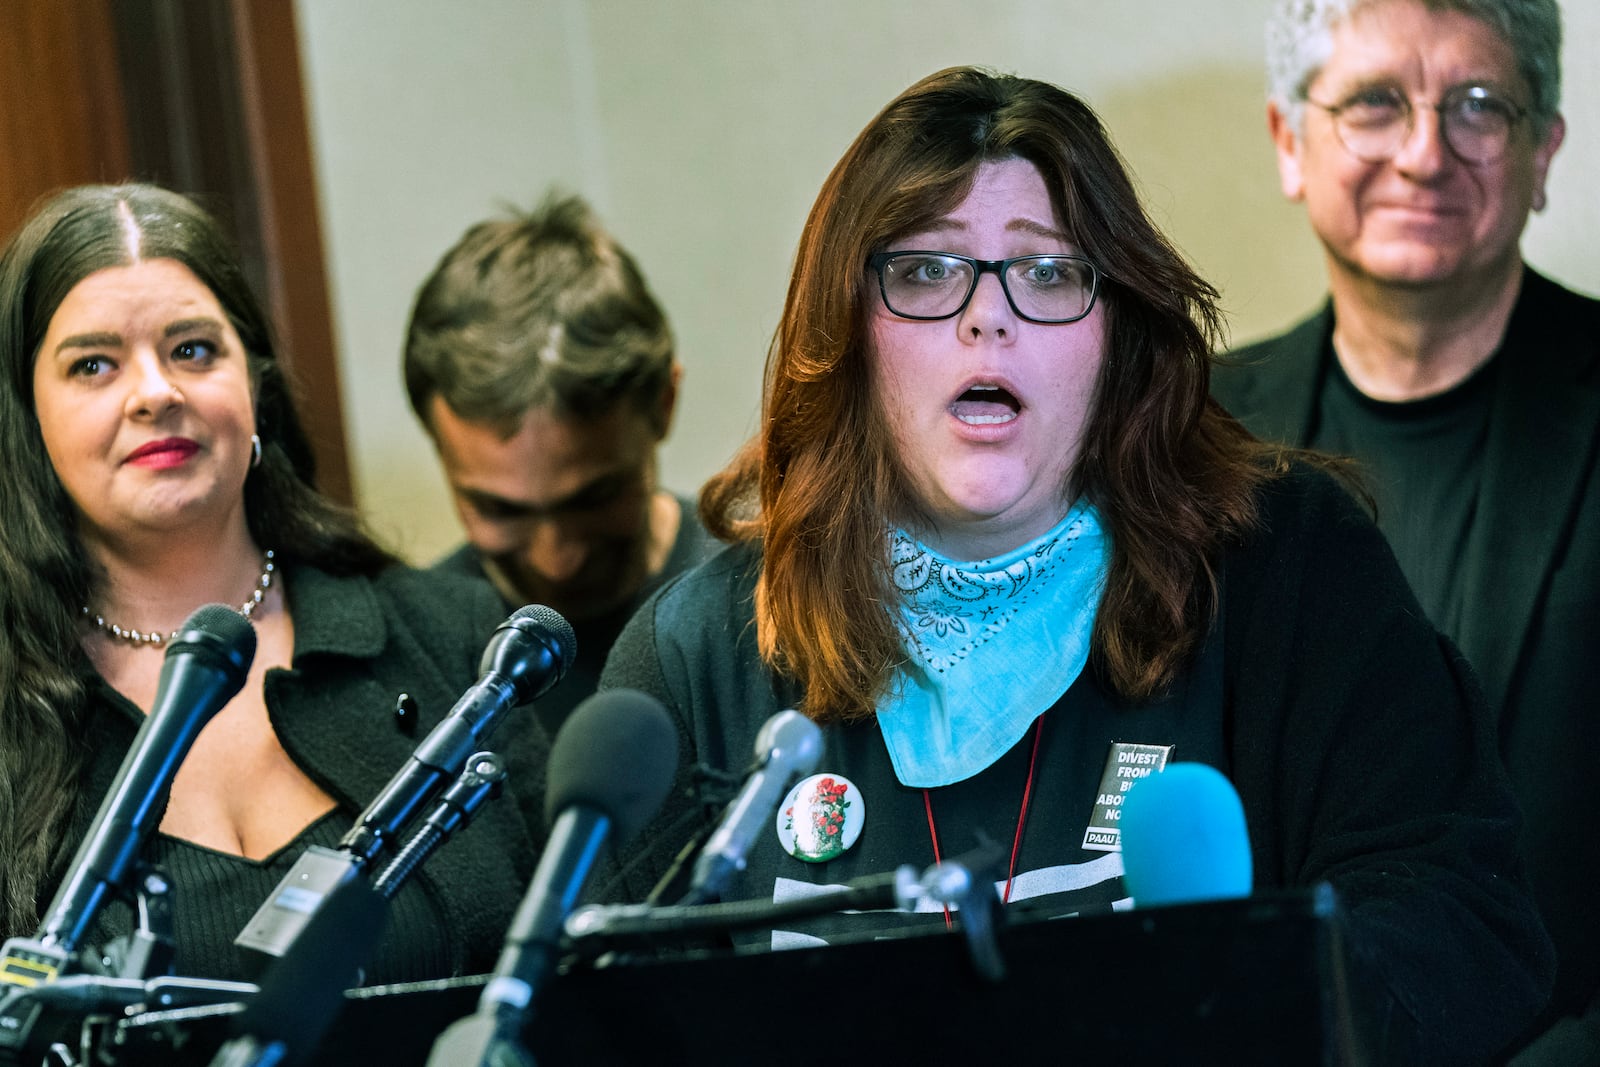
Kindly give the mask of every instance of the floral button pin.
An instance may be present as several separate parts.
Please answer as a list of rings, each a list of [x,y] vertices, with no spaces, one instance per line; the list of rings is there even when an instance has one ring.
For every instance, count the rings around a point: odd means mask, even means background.
[[[803,779],[791,790],[780,807],[776,821],[777,834],[781,845],[790,855],[807,862],[818,863],[834,859],[856,843],[864,824],[864,805],[859,789],[842,775],[820,774]]]

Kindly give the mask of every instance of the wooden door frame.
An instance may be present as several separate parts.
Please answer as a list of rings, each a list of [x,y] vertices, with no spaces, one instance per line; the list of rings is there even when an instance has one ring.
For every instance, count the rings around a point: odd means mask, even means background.
[[[0,180],[0,233],[10,234],[41,195],[85,182],[151,181],[196,197],[230,228],[249,278],[274,325],[281,360],[295,389],[298,411],[316,456],[318,488],[347,505],[353,495],[293,0],[4,0],[0,7],[0,150],[7,162]]]

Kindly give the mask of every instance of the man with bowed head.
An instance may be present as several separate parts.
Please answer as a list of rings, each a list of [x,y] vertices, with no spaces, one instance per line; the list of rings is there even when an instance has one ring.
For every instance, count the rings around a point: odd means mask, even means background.
[[[1525,813],[1521,850],[1560,959],[1556,989],[1544,1021],[1519,1062],[1600,1063],[1600,918],[1593,901],[1600,874],[1600,787],[1586,757],[1597,737],[1591,664],[1600,636],[1600,303],[1569,291],[1524,264],[1518,242],[1530,213],[1546,206],[1546,176],[1565,132],[1559,104],[1560,13],[1552,0],[1284,0],[1268,31],[1270,83],[1269,119],[1284,195],[1303,204],[1324,252],[1331,297],[1319,311],[1286,333],[1236,352],[1215,378],[1214,393],[1259,435],[1355,457],[1376,499],[1379,521],[1424,609],[1475,665],[1497,717],[1500,748]]]
[[[543,603],[564,615],[575,628],[578,655],[562,684],[535,705],[535,712],[551,735],[575,706],[594,691],[609,648],[636,607],[659,583],[700,560],[709,542],[690,501],[658,488],[656,449],[669,431],[681,375],[668,322],[634,261],[577,197],[553,197],[530,215],[478,222],[446,253],[417,294],[405,345],[404,374],[411,405],[434,442],[468,540],[436,565],[438,570],[487,576],[509,605]]]

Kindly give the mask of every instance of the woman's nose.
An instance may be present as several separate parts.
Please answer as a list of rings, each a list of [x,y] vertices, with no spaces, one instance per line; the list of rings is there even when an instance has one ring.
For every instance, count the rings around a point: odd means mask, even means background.
[[[986,272],[979,275],[976,287],[960,317],[962,338],[966,340],[976,341],[986,336],[999,340],[1010,340],[1015,338],[1017,317],[1004,290],[1001,277],[996,273]]]
[[[183,403],[183,396],[169,370],[157,356],[141,354],[131,358],[124,373],[131,384],[128,395],[128,414],[136,416],[158,417],[173,407]]]

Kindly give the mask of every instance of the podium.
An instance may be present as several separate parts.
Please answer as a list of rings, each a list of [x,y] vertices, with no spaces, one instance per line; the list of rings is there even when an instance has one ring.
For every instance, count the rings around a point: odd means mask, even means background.
[[[1007,925],[997,936],[1008,974],[997,984],[980,979],[962,934],[944,931],[812,949],[737,955],[729,952],[578,967],[553,979],[537,1003],[524,1039],[542,1067],[576,1064],[814,1064],[825,1058],[846,1057],[853,1062],[1060,1062],[1286,1064],[1364,1063],[1351,1011],[1332,893],[1325,889],[1237,900]],[[485,977],[351,991],[317,1058],[318,1064],[424,1064],[435,1036],[474,1009]],[[123,1066],[205,1064],[226,1036],[231,1010],[141,1015],[117,1023],[110,1061]]]
[[[787,1064],[815,1066],[823,1057],[842,1056],[853,1062],[1034,1063],[1057,1062],[1289,1064],[1357,1062],[1349,1033],[1331,896],[1306,894],[1025,923],[1003,927],[998,937],[1007,977],[992,985],[979,977],[961,935],[940,933],[803,950],[599,970],[553,982],[527,1037],[541,1067],[583,1063]]]

